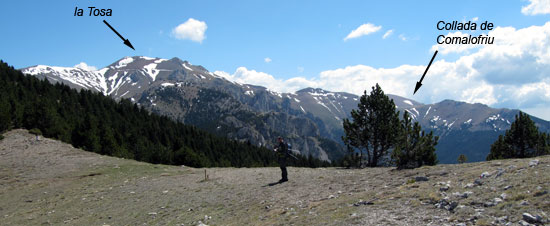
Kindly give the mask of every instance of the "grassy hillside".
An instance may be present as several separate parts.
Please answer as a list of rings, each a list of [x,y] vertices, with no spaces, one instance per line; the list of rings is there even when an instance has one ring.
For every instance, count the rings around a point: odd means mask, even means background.
[[[516,159],[457,165],[440,165],[410,170],[397,171],[392,168],[373,168],[358,170],[351,170],[335,168],[289,168],[290,182],[269,186],[280,178],[280,171],[277,167],[259,168],[217,168],[201,169],[177,166],[158,165],[105,156],[83,151],[61,142],[45,138],[39,140],[24,130],[14,130],[4,134],[5,138],[0,141],[0,215],[4,225],[104,225],[198,225],[202,223],[209,225],[450,225],[462,223],[469,225],[503,225],[509,222],[518,223],[524,219],[524,212],[539,217],[546,223],[550,211],[550,156],[543,156],[536,159]]]

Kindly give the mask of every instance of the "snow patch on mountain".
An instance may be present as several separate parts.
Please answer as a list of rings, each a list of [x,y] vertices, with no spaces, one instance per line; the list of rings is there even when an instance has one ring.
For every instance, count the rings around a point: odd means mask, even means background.
[[[405,111],[407,111],[412,119],[415,120],[416,120],[416,115],[408,109],[405,109]]]
[[[37,66],[24,69],[22,72],[28,74],[32,75],[45,74],[50,74],[53,76],[48,76],[48,78],[52,78],[54,76],[72,83],[87,89],[93,88],[98,89],[102,89],[102,75],[97,71],[88,71],[80,68],[64,67],[58,67],[41,65],[37,65]]]
[[[159,64],[165,61],[167,61],[167,59],[158,59],[154,61],[154,63]]]
[[[317,99],[317,103],[329,110],[329,112],[333,113],[332,112],[332,110],[322,102],[318,100]]]
[[[430,105],[424,116],[424,118],[428,115],[432,107]]]
[[[148,60],[155,60],[155,58],[153,58],[145,56],[140,56],[141,59]]]
[[[411,110],[413,110],[416,114],[416,116],[420,115],[418,111],[417,112],[416,108],[412,108]]]
[[[129,91],[126,91],[125,93],[120,96],[120,97],[124,97],[125,95],[129,93]]]
[[[135,60],[131,57],[125,57],[124,59],[120,60],[116,66],[114,67],[117,68],[121,68],[126,66],[134,61]]]
[[[186,69],[190,71],[195,71],[193,69],[189,67],[184,63],[181,65]]]
[[[143,67],[146,72],[151,78],[154,82],[157,76],[159,73],[161,71],[156,69],[157,65],[156,63],[152,63],[144,66]]]
[[[489,117],[486,119],[486,123],[488,123],[492,121],[496,121],[499,120],[504,121],[506,120],[499,115],[501,114],[495,114],[497,115],[493,115]]]

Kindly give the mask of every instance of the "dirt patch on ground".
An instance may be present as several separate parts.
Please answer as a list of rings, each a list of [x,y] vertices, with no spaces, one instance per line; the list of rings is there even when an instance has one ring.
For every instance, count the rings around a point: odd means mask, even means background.
[[[80,150],[58,141],[43,138],[39,141],[25,130],[15,130],[5,134],[0,144],[0,216],[4,225],[104,225],[198,225],[202,223],[209,225],[458,225],[498,225],[528,223],[525,212],[535,218],[540,217],[540,222],[530,222],[542,224],[547,221],[550,208],[550,156],[533,159],[518,159],[459,165],[441,165],[410,170],[397,171],[393,168],[380,168],[355,170],[330,168],[289,168],[289,182],[268,186],[280,179],[280,170],[276,168],[219,168],[197,169],[188,167],[156,165],[98,155]]]

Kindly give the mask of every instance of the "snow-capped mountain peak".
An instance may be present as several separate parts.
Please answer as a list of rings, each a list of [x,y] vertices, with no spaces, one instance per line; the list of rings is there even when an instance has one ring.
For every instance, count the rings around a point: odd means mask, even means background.
[[[39,65],[21,69],[23,73],[30,74],[39,77],[46,78],[52,82],[59,82],[67,84],[75,88],[95,90],[104,94],[113,96],[115,98],[129,98],[134,95],[140,93],[151,85],[158,83],[160,84],[166,81],[176,80],[180,81],[189,80],[196,80],[217,78],[220,77],[208,71],[201,66],[193,65],[187,61],[183,61],[178,58],[167,59],[138,56],[131,57],[127,56],[105,67],[98,70],[88,70],[77,67],[58,67]]]

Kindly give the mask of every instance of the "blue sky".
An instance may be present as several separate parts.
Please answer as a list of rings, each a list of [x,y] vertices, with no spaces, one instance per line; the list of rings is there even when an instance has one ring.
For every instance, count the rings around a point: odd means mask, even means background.
[[[22,1],[4,2],[0,16],[5,31],[0,37],[0,58],[18,68],[37,65],[73,66],[82,62],[97,68],[102,68],[125,56],[139,55],[164,58],[177,57],[205,67],[235,81],[261,85],[280,92],[290,92],[309,86],[315,86],[334,91],[346,91],[358,94],[378,82],[386,92],[404,96],[426,103],[432,103],[446,99],[485,103],[494,107],[518,108],[550,121],[550,75],[546,75],[550,68],[548,42],[536,38],[548,33],[550,17],[549,1],[464,1],[328,1],[66,1]],[[492,35],[497,39],[497,44],[487,48],[480,46],[458,50],[456,46],[445,47],[434,46],[437,35],[450,33],[435,29],[438,21],[466,21],[475,19],[478,24],[484,21],[493,22],[497,28]],[[113,9],[113,17],[73,17],[75,6],[86,10],[90,6]],[[440,51],[420,91],[414,97],[411,92],[436,48]],[[177,27],[191,20],[204,32],[204,36],[174,32]],[[344,39],[353,31],[366,24],[378,27],[377,31],[351,39]],[[101,22],[105,19],[135,46],[136,51],[127,48],[117,36]],[[382,38],[391,29],[391,35]]]

